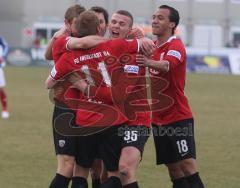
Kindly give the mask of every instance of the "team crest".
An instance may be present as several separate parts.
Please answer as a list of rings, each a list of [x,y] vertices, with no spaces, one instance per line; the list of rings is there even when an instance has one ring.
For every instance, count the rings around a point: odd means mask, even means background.
[[[65,140],[59,140],[59,145],[60,147],[64,147],[65,145]]]

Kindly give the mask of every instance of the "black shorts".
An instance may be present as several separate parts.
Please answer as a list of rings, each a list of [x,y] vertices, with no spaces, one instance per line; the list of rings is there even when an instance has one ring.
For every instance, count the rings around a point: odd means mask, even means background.
[[[99,157],[99,150],[98,152],[99,144],[99,135],[97,134],[93,134],[95,135],[84,136],[80,136],[77,138],[78,142],[78,152],[76,156],[76,163],[82,167],[86,168],[90,168],[92,165],[95,159]]]
[[[54,107],[52,123],[53,127],[53,133],[55,149],[56,155],[61,154],[61,155],[65,155],[76,156],[78,147],[77,145],[78,141],[77,142],[77,137],[71,136],[65,136],[61,134],[58,133],[55,128],[55,126],[54,124],[58,121],[56,121],[58,117],[65,114],[66,113],[71,113],[73,116],[74,117],[71,123],[74,127],[75,119],[75,112],[63,106],[57,105],[54,106]]]
[[[119,127],[119,135],[122,136],[122,140],[121,147],[123,148],[129,146],[135,147],[136,148],[140,151],[141,155],[142,156],[144,149],[145,144],[147,141],[149,137],[150,133],[150,129],[145,126],[140,125],[136,126],[121,125],[123,126]]]
[[[196,152],[194,134],[194,123],[193,119],[186,119],[188,120],[183,120],[170,124],[163,126],[152,125],[153,136],[154,138],[156,153],[156,162],[158,165],[161,164],[168,164],[177,162],[185,159],[192,158],[196,158]]]
[[[97,133],[99,137],[99,152],[101,159],[102,159],[107,170],[108,171],[113,172],[118,170],[118,166],[121,152],[121,138],[118,134],[118,130],[119,126],[113,126],[106,129],[101,132]]]
[[[64,136],[64,135],[57,132],[55,128],[56,124],[53,128],[53,132],[55,149],[56,154],[60,154],[65,155],[74,156],[77,164],[85,168],[89,168],[92,166],[94,159],[99,157],[98,150],[98,135],[96,134],[88,136]],[[76,116],[75,112],[67,108],[66,106],[57,104],[54,108],[53,118],[53,125],[54,125],[54,123],[58,123],[57,118],[65,114],[72,114],[73,118],[69,123],[69,126],[74,127],[78,127],[75,123],[76,117],[74,116]]]

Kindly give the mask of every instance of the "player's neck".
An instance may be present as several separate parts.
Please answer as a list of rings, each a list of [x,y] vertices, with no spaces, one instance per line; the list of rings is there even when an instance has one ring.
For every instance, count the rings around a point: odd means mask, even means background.
[[[170,37],[172,37],[172,35],[168,34],[166,35],[157,36],[157,45],[161,45],[166,42],[167,42]]]

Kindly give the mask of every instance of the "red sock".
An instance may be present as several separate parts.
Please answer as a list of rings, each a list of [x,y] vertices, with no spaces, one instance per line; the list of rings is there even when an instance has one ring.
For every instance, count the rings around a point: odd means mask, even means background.
[[[7,111],[7,97],[5,92],[3,91],[5,90],[0,90],[0,98],[2,106],[2,110],[5,111]]]

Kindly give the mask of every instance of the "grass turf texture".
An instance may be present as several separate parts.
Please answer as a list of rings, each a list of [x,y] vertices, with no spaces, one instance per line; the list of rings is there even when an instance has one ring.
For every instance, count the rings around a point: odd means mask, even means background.
[[[9,104],[9,108],[11,117],[7,120],[0,119],[0,188],[43,188],[47,187],[55,173],[56,165],[56,160],[53,147],[51,123],[52,105],[48,99],[48,94],[44,87],[44,81],[50,71],[46,68],[29,67],[27,68],[19,68],[7,67],[5,70],[7,81],[7,89]],[[195,74],[189,74],[187,78],[187,85],[186,90],[195,118],[195,131],[197,147],[198,161],[201,176],[206,186],[210,188],[216,187],[221,188],[234,188],[239,187],[240,183],[239,175],[240,173],[240,114],[240,76]],[[165,166],[155,166],[155,153],[151,137],[146,146],[143,160],[141,163],[138,175],[140,186],[144,188],[166,188],[171,186]]]

